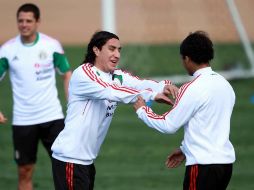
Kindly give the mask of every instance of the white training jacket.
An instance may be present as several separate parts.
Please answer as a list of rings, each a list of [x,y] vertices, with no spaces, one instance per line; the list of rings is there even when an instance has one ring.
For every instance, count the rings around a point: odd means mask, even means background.
[[[194,79],[190,82],[183,85],[180,89],[175,104],[172,109],[172,110],[162,115],[157,115],[148,107],[143,106],[137,110],[138,117],[145,122],[148,126],[157,130],[163,133],[167,133],[171,134],[176,132],[181,126],[184,126],[184,139],[181,148],[186,157],[186,165],[203,164],[222,164],[233,163],[235,160],[235,151],[229,139],[230,127],[230,120],[235,100],[235,94],[231,86],[222,76],[215,72],[209,67],[198,70],[194,74]]]
[[[109,127],[118,102],[126,103],[132,103],[136,101],[138,96],[142,96],[146,101],[153,100],[157,93],[163,91],[165,84],[170,84],[170,82],[166,80],[159,83],[151,80],[141,80],[121,70],[115,70],[114,73],[104,73],[91,64],[83,64],[73,71],[69,86],[69,100],[67,114],[65,121],[65,127],[61,133],[58,136],[52,146],[53,157],[61,161],[85,165],[92,164],[94,160],[97,156],[100,148],[103,142]]]

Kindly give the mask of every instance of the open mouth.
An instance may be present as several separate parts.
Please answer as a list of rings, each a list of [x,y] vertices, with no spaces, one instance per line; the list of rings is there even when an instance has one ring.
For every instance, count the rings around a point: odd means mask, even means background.
[[[111,61],[113,64],[117,64],[118,62],[118,60],[111,60]]]

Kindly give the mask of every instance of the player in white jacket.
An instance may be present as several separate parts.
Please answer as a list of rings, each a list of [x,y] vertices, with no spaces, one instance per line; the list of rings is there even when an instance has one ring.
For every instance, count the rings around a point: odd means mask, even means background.
[[[166,95],[172,94],[175,96],[178,89],[167,80],[159,83],[151,80],[142,80],[128,73],[116,68],[120,58],[120,52],[121,48],[119,38],[114,34],[105,31],[101,31],[94,34],[88,46],[86,58],[83,64],[74,71],[69,84],[69,98],[67,114],[65,121],[65,128],[57,137],[52,147],[53,155],[53,173],[55,185],[55,189],[59,190],[70,189],[84,189],[89,190],[93,189],[95,176],[95,168],[93,163],[97,156],[108,130],[115,110],[119,102],[126,103],[132,103],[136,101],[138,96],[142,96],[147,101],[151,100],[160,101],[171,104],[171,102]]]
[[[190,75],[193,75],[194,79],[181,87],[172,110],[162,115],[157,115],[148,107],[146,107],[144,102],[141,97],[134,105],[139,118],[143,120],[148,126],[157,130],[163,133],[167,133],[171,134],[176,132],[180,127],[184,126],[184,139],[180,148],[174,151],[168,158],[166,165],[170,168],[178,167],[186,158],[186,169],[183,188],[185,190],[193,189],[202,190],[225,190],[230,180],[232,173],[232,164],[235,160],[235,151],[229,139],[230,127],[230,120],[235,101],[235,94],[233,89],[229,83],[220,75],[211,69],[209,62],[213,57],[213,45],[211,41],[204,32],[198,31],[189,35],[182,43],[180,47],[180,51],[182,58],[183,64]]]

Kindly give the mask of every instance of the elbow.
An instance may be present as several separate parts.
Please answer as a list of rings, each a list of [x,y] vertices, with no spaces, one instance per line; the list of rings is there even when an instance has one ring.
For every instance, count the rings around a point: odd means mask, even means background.
[[[72,71],[67,71],[63,76],[64,81],[65,80],[68,80],[69,81],[71,77],[72,73]]]
[[[176,133],[177,129],[178,128],[173,127],[175,126],[170,125],[167,123],[166,122],[163,128],[164,128],[164,133],[168,134],[172,134]]]
[[[168,128],[167,133],[168,134],[172,134],[176,133],[177,129],[172,128]]]
[[[151,125],[153,124],[147,125],[150,127],[155,129],[161,133],[168,134],[173,134],[178,130],[176,129],[175,128],[171,126],[166,123],[161,123],[163,124]]]
[[[167,133],[169,134],[173,134],[177,132],[178,128],[174,126],[167,123],[166,127],[167,129]]]

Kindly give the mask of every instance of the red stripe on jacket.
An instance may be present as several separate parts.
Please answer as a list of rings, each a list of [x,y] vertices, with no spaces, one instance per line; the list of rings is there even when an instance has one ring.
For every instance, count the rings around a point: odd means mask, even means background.
[[[85,73],[91,80],[96,82],[105,88],[108,87],[110,87],[116,90],[117,90],[125,92],[132,94],[135,94],[140,92],[140,91],[130,88],[126,87],[122,87],[114,84],[113,85],[103,81],[95,75],[91,68],[92,68],[91,64],[84,64],[82,67],[82,68]]]
[[[148,117],[155,119],[161,119],[165,120],[166,115],[167,115],[175,108],[182,97],[186,90],[200,75],[196,77],[196,78],[189,82],[183,85],[182,86],[180,89],[181,90],[177,97],[176,98],[175,104],[174,104],[173,108],[169,111],[165,113],[162,115],[158,115],[153,112],[149,107],[145,107],[148,109],[144,109],[147,114]]]

